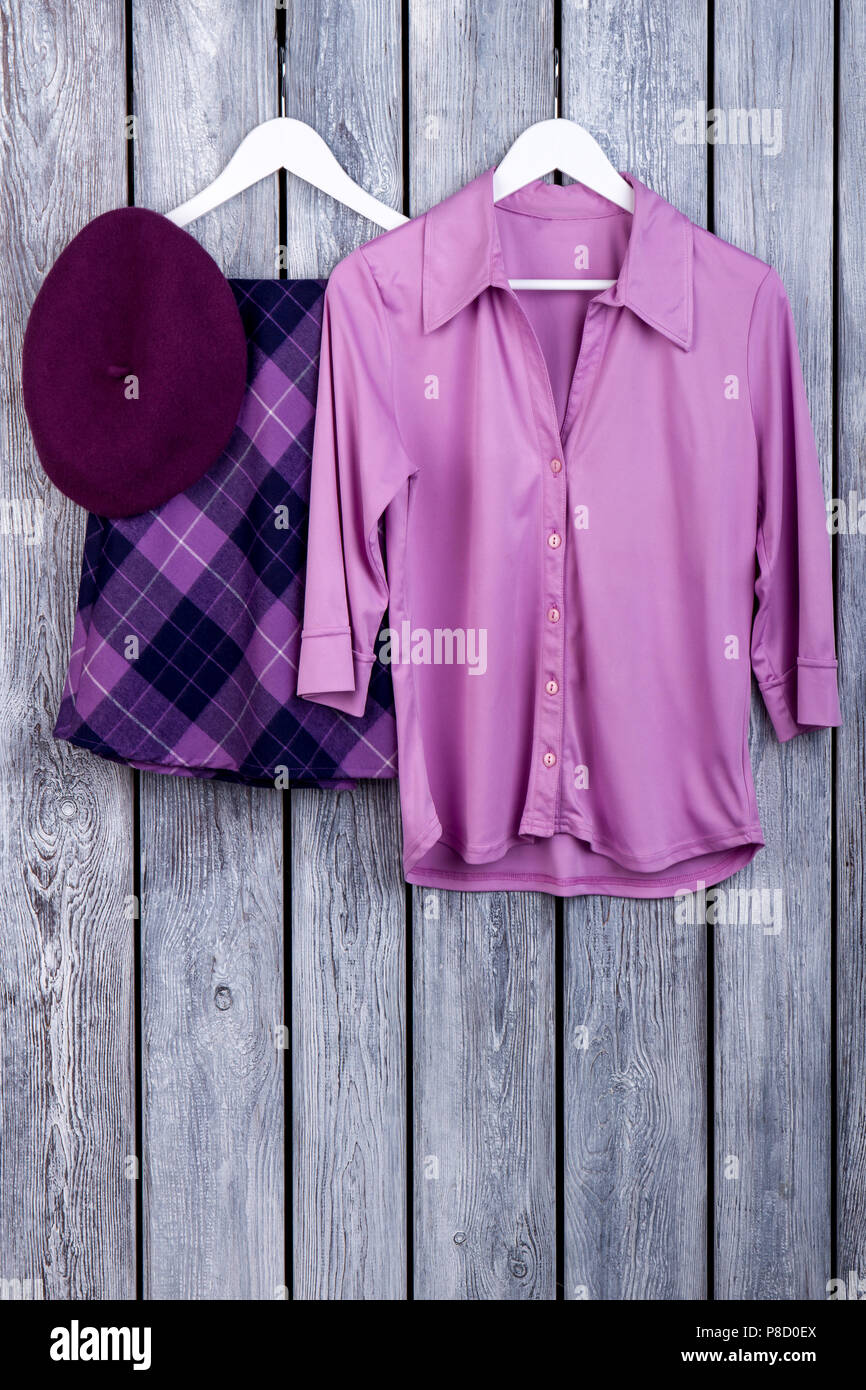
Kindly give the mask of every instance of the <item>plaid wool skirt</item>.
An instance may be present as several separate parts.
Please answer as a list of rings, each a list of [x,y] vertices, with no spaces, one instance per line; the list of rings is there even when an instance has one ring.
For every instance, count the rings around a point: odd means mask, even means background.
[[[105,757],[145,770],[255,784],[343,786],[360,779],[396,776],[396,738],[390,672],[376,659],[364,717],[352,717],[295,695],[302,615],[310,467],[325,281],[230,280],[248,336],[248,385],[235,430],[223,455],[198,482],[157,509],[122,520],[88,517],[72,651],[54,735]]]

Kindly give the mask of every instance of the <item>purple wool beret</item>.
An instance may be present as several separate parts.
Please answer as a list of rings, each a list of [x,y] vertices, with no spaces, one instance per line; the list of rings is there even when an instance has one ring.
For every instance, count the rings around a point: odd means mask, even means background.
[[[215,262],[193,237],[160,214],[141,208],[122,208],[94,218],[65,248],[50,271],[35,300],[24,337],[22,371],[24,403],[39,458],[49,479],[65,494],[89,510],[108,517],[127,517],[157,506],[197,481],[224,451],[237,420],[246,383],[247,355],[246,335],[232,290]]]

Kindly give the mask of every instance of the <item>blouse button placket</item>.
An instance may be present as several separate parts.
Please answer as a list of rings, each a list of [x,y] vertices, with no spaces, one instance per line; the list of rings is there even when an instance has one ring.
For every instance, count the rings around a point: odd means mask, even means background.
[[[535,732],[540,774],[524,814],[528,814],[536,831],[545,823],[547,833],[554,834],[558,807],[564,712],[563,692],[568,690],[565,643],[566,624],[562,619],[565,600],[565,561],[568,535],[566,449],[551,395],[548,440],[550,451],[542,464],[543,522],[542,543],[544,547],[545,611],[543,626],[542,665],[536,707]],[[567,407],[564,427],[573,453],[576,433],[573,419],[579,419],[591,381],[600,361],[605,336],[604,319],[590,306],[585,320],[583,338]],[[547,370],[542,357],[539,366],[543,376]]]
[[[560,691],[563,677],[565,623],[561,622],[565,571],[567,496],[562,444],[556,423],[556,432],[551,428],[550,443],[554,446],[543,464],[543,501],[545,561],[544,566],[546,605],[543,648],[542,701],[536,723],[536,733],[541,764],[541,779],[537,786],[538,804],[536,808],[552,833],[556,809],[562,733],[562,701],[553,697]]]

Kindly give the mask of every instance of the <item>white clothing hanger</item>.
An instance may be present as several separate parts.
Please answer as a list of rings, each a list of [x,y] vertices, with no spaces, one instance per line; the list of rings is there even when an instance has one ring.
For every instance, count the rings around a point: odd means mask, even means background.
[[[554,118],[534,123],[518,137],[494,171],[493,180],[493,199],[498,202],[532,181],[557,169],[632,214],[634,209],[634,191],[616,171],[594,138],[582,126],[563,118]],[[604,290],[616,283],[612,279],[513,279],[508,282],[514,289],[563,290]]]
[[[517,138],[493,173],[493,200],[498,202],[536,179],[558,170],[630,213],[634,211],[634,190],[617,172],[595,139],[581,125],[558,116],[559,102],[558,90],[559,76],[557,55],[556,72],[555,117],[532,124]],[[617,282],[609,279],[509,279],[510,286],[515,289],[604,290]]]
[[[284,168],[385,229],[391,229],[408,221],[406,217],[366,192],[342,168],[323,139],[306,123],[288,117],[276,117],[258,125],[245,137],[225,168],[209,185],[189,200],[167,214],[169,219],[182,228],[259,181]]]
[[[535,179],[557,169],[631,213],[634,208],[634,192],[630,185],[618,174],[597,142],[583,127],[565,118],[553,118],[535,123],[522,132],[494,171],[493,183],[494,201],[499,201]]]

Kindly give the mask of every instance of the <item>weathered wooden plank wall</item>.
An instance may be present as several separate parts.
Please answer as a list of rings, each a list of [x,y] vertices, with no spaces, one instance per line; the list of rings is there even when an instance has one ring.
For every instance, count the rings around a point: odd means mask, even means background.
[[[583,897],[565,904],[564,1126],[565,1130],[565,1297],[645,1299],[702,1298],[706,1293],[706,937],[702,927],[676,921],[675,902]],[[631,169],[701,225],[706,221],[706,146],[675,141],[675,114],[706,89],[706,11],[687,0],[585,6],[580,0],[565,0],[563,7],[563,114],[603,133],[619,168]]]
[[[369,786],[337,795],[297,789],[291,792],[292,886],[292,1063],[294,1183],[294,1293],[298,1298],[403,1299],[407,1288],[406,1156],[405,893],[400,866],[400,829],[394,784]],[[328,0],[322,4],[297,6],[289,16],[286,85],[287,113],[311,122],[362,186],[397,208],[402,205],[401,40],[400,8],[396,0],[350,7]],[[337,260],[378,230],[295,180],[288,228],[298,225],[305,266],[294,273],[326,275]]]
[[[0,1277],[19,1281],[36,1298],[131,1297],[135,1290],[135,1181],[128,1162],[135,1155],[133,920],[128,909],[133,883],[133,831],[130,773],[53,741],[51,733],[65,675],[85,520],[83,513],[48,484],[33,451],[20,391],[21,346],[30,304],[53,261],[83,222],[126,200],[124,33],[122,8],[96,14],[96,3],[77,6],[24,1],[2,7],[1,186],[0,254],[4,268],[0,321],[3,528],[0,540],[0,996],[2,1000],[0,1132]]]
[[[523,893],[466,894],[413,889],[415,1296],[420,1299],[552,1299],[555,1291],[554,906],[550,895]],[[409,7],[411,213],[418,214],[491,165],[526,124],[553,114],[553,9],[524,0],[478,4],[465,0],[445,6],[425,0],[411,0]],[[519,50],[520,64],[508,60]]]
[[[133,0],[128,34],[122,3],[0,0],[1,254],[8,269],[2,300],[3,505],[44,506],[43,536],[34,544],[5,520],[0,537],[0,1278],[31,1279],[34,1297],[135,1297],[138,1248],[144,1298],[535,1299],[823,1298],[828,1277],[866,1269],[866,980],[863,915],[864,536],[836,538],[845,729],[826,734],[779,746],[756,699],[752,742],[767,849],[727,887],[780,891],[783,919],[708,927],[679,922],[674,903],[405,890],[394,785],[340,793],[263,791],[132,774],[50,739],[69,645],[84,517],[43,480],[22,409],[17,365],[28,308],[52,260],[89,216],[127,200],[127,155],[138,203],[167,210],[214,175],[248,128],[280,110],[274,5]],[[697,6],[682,0],[306,1],[286,6],[285,110],[312,123],[364,187],[415,215],[494,162],[524,124],[553,112],[553,46],[561,47],[561,110],[594,130],[617,159],[710,229],[773,262],[789,288],[828,493],[863,495],[863,275],[859,218],[866,179],[864,97],[857,64],[866,34],[858,0],[840,0],[837,56],[831,0]],[[281,206],[275,179],[199,221],[192,229],[229,275],[276,275]],[[290,276],[321,275],[375,230],[295,180],[287,182],[284,268]],[[677,113],[699,103],[780,110],[782,147],[678,140]],[[136,1245],[136,1045],[140,1048],[141,1216]],[[140,885],[140,980],[129,895]],[[124,139],[128,60],[136,139]]]
[[[143,773],[140,778],[142,954],[142,1032],[145,1296],[155,1298],[271,1298],[285,1285],[283,1055],[277,1044],[283,1023],[282,797],[280,793]],[[155,0],[135,0],[132,31],[135,201],[165,211],[177,205],[219,172],[230,152],[255,123],[278,114],[273,15],[265,6],[210,5],[209,0],[167,6]],[[267,181],[198,222],[194,232],[228,275],[272,276],[275,272],[278,214],[275,181]]]
[[[780,893],[783,922],[721,926],[715,931],[716,1124],[716,1296],[720,1298],[821,1298],[830,1274],[830,1129],[831,792],[830,735],[808,736],[780,746],[757,695],[753,703],[751,751],[767,848],[736,880],[739,887]],[[722,110],[749,106],[781,115],[781,148],[771,155],[766,144],[719,143],[715,148],[715,231],[774,264],[786,285],[798,330],[802,362],[818,448],[825,465],[825,491],[830,495],[833,295],[833,14],[825,0],[802,0],[795,6],[770,6],[744,0],[735,8],[718,6],[715,37],[716,103]]]

